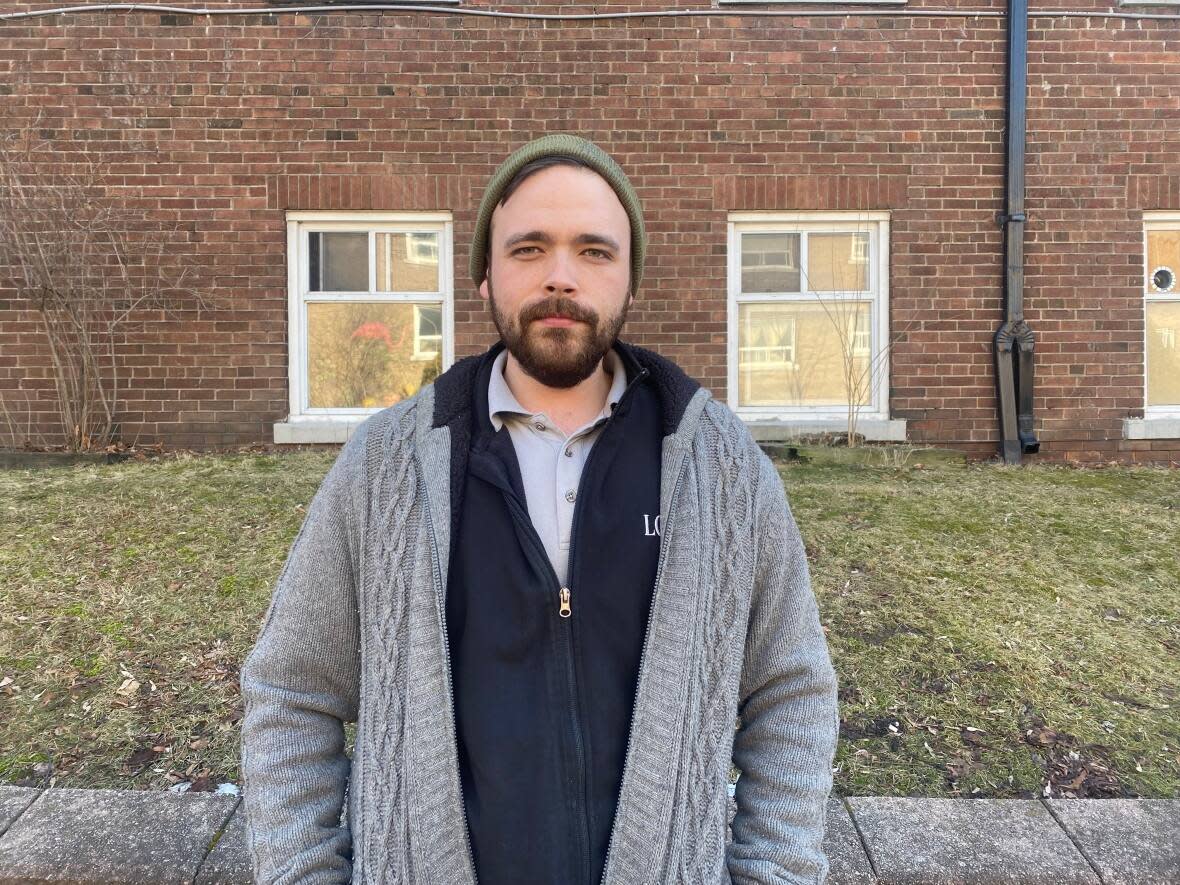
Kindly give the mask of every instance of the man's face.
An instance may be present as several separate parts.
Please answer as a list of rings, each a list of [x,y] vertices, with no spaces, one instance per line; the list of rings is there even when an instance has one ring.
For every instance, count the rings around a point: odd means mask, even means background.
[[[481,296],[489,300],[495,324],[507,348],[528,375],[549,387],[570,388],[590,376],[616,341],[630,305],[630,226],[627,214],[611,187],[598,174],[583,168],[555,165],[529,176],[492,215],[487,276],[479,288]]]

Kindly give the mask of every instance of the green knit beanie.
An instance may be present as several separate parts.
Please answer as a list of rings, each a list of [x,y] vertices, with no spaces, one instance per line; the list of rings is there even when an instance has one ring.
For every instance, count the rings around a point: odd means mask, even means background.
[[[542,157],[563,156],[575,158],[585,163],[600,175],[614,190],[629,217],[631,230],[631,295],[637,291],[643,270],[646,247],[646,236],[639,198],[624,172],[614,160],[600,148],[586,139],[570,134],[552,134],[534,140],[517,149],[503,162],[490,179],[479,207],[470,255],[470,272],[474,283],[481,284],[486,274],[486,260],[491,217],[507,185],[523,166]]]

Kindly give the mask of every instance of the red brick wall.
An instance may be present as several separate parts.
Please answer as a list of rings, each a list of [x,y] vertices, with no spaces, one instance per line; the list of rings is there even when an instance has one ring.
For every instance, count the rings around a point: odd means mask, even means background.
[[[829,18],[795,9],[791,14],[548,22],[397,12],[209,16],[103,13],[36,18],[0,26],[0,65],[5,129],[41,107],[63,155],[83,144],[100,156],[120,195],[139,198],[183,229],[174,257],[192,265],[201,284],[230,305],[214,316],[150,324],[119,349],[130,385],[121,417],[124,439],[203,448],[268,440],[287,410],[285,209],[442,209],[455,214],[456,354],[474,353],[492,341],[495,333],[465,271],[474,212],[486,178],[511,148],[548,131],[579,131],[610,150],[633,178],[645,205],[651,243],[644,285],[628,325],[629,338],[673,358],[721,398],[726,394],[726,212],[733,210],[891,209],[892,414],[908,419],[910,440],[992,455],[998,443],[990,340],[1000,320],[1003,273],[998,213],[1003,209],[1004,24],[999,3],[954,5],[989,12],[979,17],[922,16],[942,4],[915,2],[905,9]],[[1122,419],[1143,414],[1142,210],[1180,208],[1180,77],[1180,22],[1037,16],[1030,22],[1026,267],[1026,313],[1037,338],[1036,415],[1044,459],[1180,460],[1180,441],[1123,442]],[[35,417],[50,431],[52,374],[11,269],[0,268],[0,391],[19,386],[43,398]],[[614,6],[530,5],[534,12],[685,9],[698,3],[646,0]],[[525,9],[481,1],[466,9]]]

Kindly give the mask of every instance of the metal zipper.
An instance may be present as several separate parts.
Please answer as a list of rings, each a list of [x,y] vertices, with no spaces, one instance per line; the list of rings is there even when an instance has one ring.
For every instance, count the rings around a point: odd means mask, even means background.
[[[565,636],[569,652],[567,658],[567,674],[573,715],[575,747],[582,782],[580,814],[582,818],[584,840],[582,856],[588,884],[591,876],[589,805],[589,782],[581,719],[578,711],[580,695],[576,672],[572,616],[572,594],[570,588],[562,585],[527,512],[514,494],[505,494],[510,509],[523,527],[544,569],[547,569],[558,592],[560,618],[569,621],[568,631]],[[574,575],[575,555],[577,548],[579,518],[583,508],[582,490],[599,446],[594,444],[579,476],[578,491],[571,528],[571,543],[567,570],[570,576]],[[616,410],[633,390],[650,372],[642,367],[620,397]]]
[[[640,662],[632,708],[632,722],[628,734],[620,792],[631,767],[632,757],[631,749],[634,732],[634,718],[638,703],[640,681],[647,658],[649,645],[652,633],[658,594],[663,573],[671,532],[674,505],[687,460],[686,454],[677,468],[677,473],[669,500],[669,512],[663,522],[660,553],[649,612],[647,627],[641,653]],[[617,828],[617,811],[616,818],[612,824],[602,878],[599,885],[604,885],[609,870]]]
[[[430,527],[432,563],[436,593],[438,597],[439,625],[441,630],[444,649],[444,662],[447,679],[447,688],[450,711],[448,722],[452,743],[455,749],[455,773],[458,780],[460,771],[459,764],[457,737],[455,721],[453,685],[449,639],[446,622],[446,594],[442,583],[437,536],[432,518],[429,493],[420,471],[419,476],[419,485],[427,505],[427,523]],[[474,862],[465,803],[460,782],[459,803],[462,814],[464,842],[473,882],[478,883],[478,878]]]
[[[580,546],[577,542],[579,537],[578,530],[580,523],[580,517],[583,510],[584,498],[582,491],[585,483],[585,479],[590,470],[595,454],[601,449],[597,442],[592,447],[579,477],[578,490],[571,526],[571,538],[569,558],[567,565],[567,574],[572,577],[575,573],[575,556]],[[584,859],[588,885],[591,885],[592,869],[590,854],[590,845],[592,837],[590,832],[589,817],[590,798],[588,794],[590,788],[589,779],[586,775],[586,763],[583,762],[583,815],[585,823],[585,848]],[[622,393],[613,411],[618,411],[640,382],[644,380],[650,373],[647,368],[641,367]],[[575,683],[575,662],[573,652],[573,626],[571,622],[570,629],[570,664],[571,690],[576,689]]]
[[[577,701],[580,696],[576,676],[573,646],[573,626],[571,620],[567,628],[562,631],[568,651],[566,658],[567,682],[573,717],[573,729],[578,772],[582,781],[580,813],[585,839],[582,853],[583,865],[588,871],[590,867],[590,841],[587,792],[589,788],[586,755]],[[505,498],[514,517],[522,524],[525,535],[529,540],[535,556],[549,572],[552,585],[558,588],[559,608],[559,617],[568,622],[572,613],[570,588],[562,585],[526,510],[512,493],[507,493]],[[579,510],[575,505],[575,521]],[[575,535],[571,526],[571,539]]]

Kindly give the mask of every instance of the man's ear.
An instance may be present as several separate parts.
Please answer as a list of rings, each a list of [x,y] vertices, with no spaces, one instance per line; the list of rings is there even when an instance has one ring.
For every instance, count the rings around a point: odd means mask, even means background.
[[[489,297],[488,288],[488,280],[486,274],[483,281],[480,285],[478,290],[481,298],[487,301]]]

